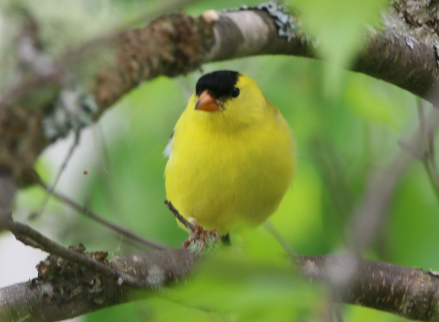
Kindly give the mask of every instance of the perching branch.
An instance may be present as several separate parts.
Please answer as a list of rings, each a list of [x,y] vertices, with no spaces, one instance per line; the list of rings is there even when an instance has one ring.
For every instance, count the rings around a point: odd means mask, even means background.
[[[157,251],[150,253],[116,257],[106,264],[106,253],[99,252],[88,255],[83,247],[65,249],[24,225],[15,223],[11,220],[7,227],[25,244],[50,252],[52,255],[38,265],[38,278],[28,283],[24,283],[0,289],[0,321],[18,320],[26,316],[29,321],[53,321],[66,319],[114,305],[140,299],[147,298],[150,294],[141,290],[153,290],[179,282],[193,270],[197,257],[194,253],[187,249]],[[346,287],[337,289],[334,298],[338,302],[364,306],[400,315],[407,318],[425,321],[435,321],[439,315],[439,278],[436,273],[384,263],[361,259],[357,256],[345,255],[310,256],[294,255],[294,266],[297,272],[311,281],[316,280],[334,285],[338,280],[341,284],[349,276],[349,283],[345,283]]]
[[[121,257],[116,257],[109,261],[109,265],[121,274],[129,275],[138,280],[143,280],[144,291],[127,285],[120,285],[113,279],[109,279],[94,271],[85,270],[78,266],[62,260],[60,266],[58,256],[50,256],[38,265],[39,277],[29,282],[18,284],[0,289],[0,321],[16,321],[39,322],[58,321],[68,319],[111,306],[150,297],[151,293],[144,290],[154,290],[184,280],[194,265],[196,257],[187,249],[158,251],[136,255],[129,255]]]
[[[51,264],[39,266],[39,278],[32,281],[0,289],[0,321],[18,320],[26,316],[29,322],[38,321],[55,321],[67,319],[114,305],[149,297],[152,293],[139,290],[126,285],[118,285],[115,281],[92,273],[88,270],[80,274],[74,270],[68,270],[64,276],[59,273],[49,279]],[[438,302],[439,278],[433,274],[420,269],[410,268],[368,260],[360,260],[353,282],[336,300],[343,303],[359,305],[396,314],[406,318],[423,321],[435,321],[439,314]],[[185,279],[195,266],[196,256],[188,250],[183,248],[176,250],[155,251],[151,253],[121,256],[113,258],[110,262],[114,269],[133,276],[137,279],[145,281],[145,290],[154,290],[177,283],[184,283]],[[296,255],[294,265],[297,272],[311,281],[327,281],[345,273],[354,259],[347,255],[309,256]],[[56,257],[48,260],[52,262],[56,261]],[[65,294],[60,293],[61,286]]]

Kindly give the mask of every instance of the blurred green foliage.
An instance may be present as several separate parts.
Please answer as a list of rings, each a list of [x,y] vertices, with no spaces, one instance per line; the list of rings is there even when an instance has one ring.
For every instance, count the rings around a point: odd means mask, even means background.
[[[303,24],[317,35],[321,44],[319,54],[332,64],[295,57],[256,57],[205,65],[205,72],[221,69],[237,70],[250,76],[257,81],[265,94],[281,111],[292,127],[297,145],[298,168],[293,185],[286,195],[278,211],[270,220],[282,236],[299,254],[325,254],[343,252],[347,225],[355,207],[362,198],[366,183],[373,169],[385,166],[399,148],[397,141],[410,135],[418,123],[415,97],[396,87],[366,76],[344,71],[338,67],[349,65],[361,42],[365,23],[378,26],[379,9],[386,1],[311,0],[296,0],[287,2],[296,6],[303,15]],[[111,127],[112,137],[111,143],[103,142],[104,160],[87,160],[90,176],[77,178],[85,185],[80,192],[82,202],[88,201],[92,208],[107,218],[144,236],[177,248],[188,234],[178,228],[172,215],[163,204],[165,197],[163,174],[166,161],[162,152],[201,72],[176,79],[159,78],[135,89],[105,115],[97,126],[102,132]],[[320,286],[307,284],[291,274],[285,251],[262,227],[243,236],[235,236],[237,245],[210,258],[185,283],[157,293],[155,297],[145,301],[114,307],[89,314],[85,318],[86,322],[108,321],[306,321],[318,320],[325,311],[327,290]],[[415,162],[401,179],[389,214],[383,220],[385,228],[376,238],[379,247],[372,245],[367,253],[369,257],[402,265],[438,269],[439,263],[436,246],[439,242],[439,206],[422,165]],[[107,250],[114,255],[142,251],[102,227],[95,225],[78,215],[66,225],[60,225],[58,236],[65,244],[84,243],[88,248]],[[394,315],[353,306],[341,306],[345,321],[403,321]],[[207,9],[219,9],[241,6],[235,1],[211,1],[196,2],[186,8],[188,13],[197,15]],[[112,1],[127,17],[151,5],[154,1]],[[19,203],[35,209],[44,195],[36,187],[20,193]],[[41,162],[38,172],[48,179],[56,173]],[[59,203],[51,202],[52,211],[60,208]],[[257,1],[248,1],[246,5],[255,5]]]

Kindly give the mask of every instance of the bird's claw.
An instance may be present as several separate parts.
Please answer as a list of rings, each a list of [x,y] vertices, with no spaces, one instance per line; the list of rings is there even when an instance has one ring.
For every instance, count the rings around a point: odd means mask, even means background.
[[[206,236],[212,236],[216,238],[218,241],[219,237],[219,236],[216,230],[211,230],[207,231],[202,228],[202,227],[194,223],[193,222],[194,230],[188,238],[183,244],[182,246],[186,248],[195,240],[198,238],[199,240],[200,249],[199,252],[201,251],[205,243],[205,240]]]

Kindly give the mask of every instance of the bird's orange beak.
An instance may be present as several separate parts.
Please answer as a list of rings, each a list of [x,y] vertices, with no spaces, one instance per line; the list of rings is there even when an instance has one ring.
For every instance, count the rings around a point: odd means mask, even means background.
[[[219,106],[215,97],[206,90],[204,90],[200,95],[198,100],[195,106],[195,110],[199,110],[211,112],[219,110]]]

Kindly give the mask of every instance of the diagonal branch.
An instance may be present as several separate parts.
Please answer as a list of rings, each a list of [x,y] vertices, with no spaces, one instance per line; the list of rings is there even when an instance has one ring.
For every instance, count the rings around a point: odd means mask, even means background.
[[[94,212],[88,208],[77,203],[71,199],[55,190],[51,189],[51,193],[53,196],[87,217],[117,232],[133,240],[152,248],[162,250],[167,248],[166,246],[161,244],[144,238],[140,236],[135,234],[127,229],[117,225],[107,220],[101,216]],[[38,180],[38,184],[47,191],[49,191],[49,187],[48,187],[42,182]]]
[[[137,287],[140,287],[144,285],[142,281],[138,280],[132,276],[123,273],[111,267],[84,255],[71,249],[67,249],[49,239],[26,225],[11,220],[5,222],[5,227],[13,233],[18,240],[29,246],[38,248],[44,251],[58,256],[71,262],[76,263],[89,270],[92,272],[101,274],[101,275],[114,281],[120,285],[124,283]]]
[[[114,49],[114,63],[101,61],[96,73],[90,81],[90,89],[99,108],[96,119],[124,95],[141,83],[161,75],[173,77],[191,72],[205,63],[257,55],[289,55],[315,58],[315,47],[309,40],[310,36],[298,28],[291,30],[290,41],[285,37],[280,37],[275,19],[264,10],[243,10],[220,13],[212,11],[205,12],[201,17],[192,17],[181,14],[163,16],[155,20],[147,27],[130,30],[121,33],[108,42],[108,37],[101,43]],[[372,29],[365,34],[364,47],[360,51],[351,69],[396,85],[424,98],[431,99],[428,94],[438,79],[438,72],[434,47],[419,40],[400,35],[392,31]],[[17,178],[24,176],[40,152],[51,142],[43,137],[43,128],[41,122],[45,111],[50,104],[32,107],[21,113],[16,113],[12,101],[4,100],[0,103],[0,136],[7,139],[0,141],[0,151],[5,151],[0,156],[0,168],[11,170]],[[59,84],[63,73],[59,72],[48,80],[42,79],[31,82],[33,86],[24,86],[25,91],[18,96],[27,94],[26,89],[38,90],[49,84]],[[68,69],[74,69],[74,65],[82,62],[85,56],[76,48],[66,54]],[[19,145],[28,146],[24,151],[10,148]],[[294,16],[294,20],[300,20],[299,16]],[[95,39],[94,43],[99,44],[99,40]],[[71,57],[83,57],[78,60]]]
[[[41,216],[45,210],[46,207],[61,177],[69,162],[72,157],[75,150],[78,147],[80,138],[80,133],[82,133],[78,130],[76,131],[75,132],[75,137],[74,141],[67,154],[61,166],[56,175],[51,187],[46,190],[46,195],[39,210],[37,212],[30,215],[29,218],[30,219],[34,220]]]
[[[308,40],[309,36],[301,30],[295,30],[290,41],[285,37],[279,37],[275,20],[267,12],[259,10],[245,10],[220,13],[208,12],[199,18],[186,17],[179,15],[162,17],[153,22],[150,27],[134,30],[120,35],[120,49],[117,53],[119,65],[106,70],[101,70],[94,87],[95,96],[101,109],[105,109],[140,82],[154,78],[158,75],[174,76],[192,71],[205,63],[258,55],[289,55],[316,58],[314,45]],[[427,97],[438,77],[438,72],[434,48],[419,41],[411,39],[411,46],[407,45],[407,38],[390,31],[381,31],[372,29],[366,33],[364,45],[351,69],[389,82],[422,97]],[[147,61],[152,57],[159,59],[159,64],[152,65]],[[172,25],[171,32],[164,30],[164,26]],[[160,53],[153,47],[160,45]],[[174,41],[180,39],[179,43]],[[121,86],[116,88],[116,84]]]
[[[395,156],[386,169],[380,171],[376,171],[371,177],[367,185],[367,189],[364,199],[358,208],[354,215],[352,226],[352,243],[351,248],[354,253],[358,254],[362,254],[366,249],[386,215],[391,204],[394,191],[405,170],[418,155],[423,155],[425,143],[428,139],[428,134],[436,130],[439,124],[439,109],[433,109],[428,118],[428,120],[424,126],[417,130],[407,144],[407,149],[403,149]]]
[[[165,200],[164,203],[173,214],[176,219],[182,224],[191,232],[195,232],[195,228],[193,224],[182,216],[177,209],[173,206],[171,202],[167,200]]]

